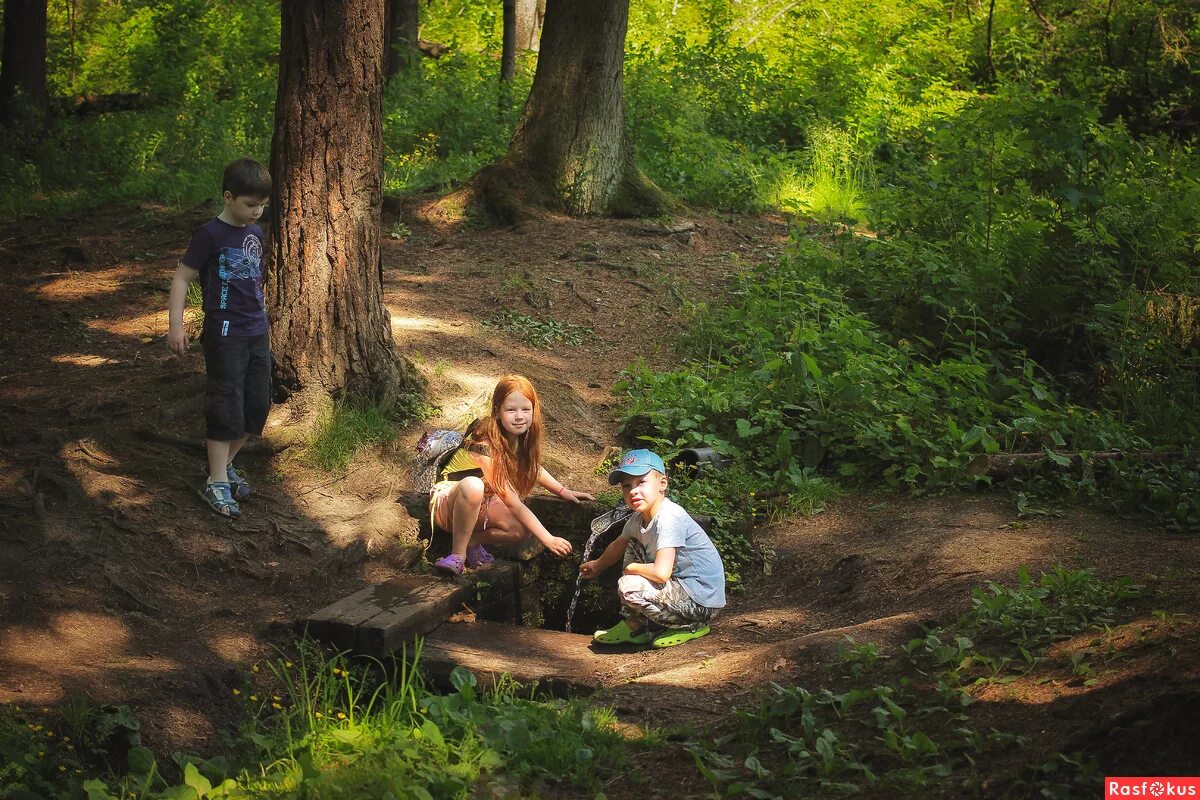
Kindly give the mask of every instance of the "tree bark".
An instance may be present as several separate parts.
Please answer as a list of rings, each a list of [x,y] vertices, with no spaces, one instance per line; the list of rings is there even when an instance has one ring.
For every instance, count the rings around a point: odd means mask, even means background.
[[[515,46],[517,50],[535,51],[539,50],[539,42],[546,4],[546,0],[515,0]]]
[[[549,0],[539,59],[531,91],[506,158],[478,172],[471,185],[482,196],[489,211],[506,223],[520,221],[535,206],[556,208],[578,215],[650,216],[664,212],[670,200],[637,169],[626,132],[623,93],[623,54],[628,14],[628,0]]]
[[[383,4],[360,0],[292,0],[282,4],[280,72],[271,168],[274,180],[275,210],[271,221],[273,258],[266,277],[277,377],[285,390],[366,397],[385,403],[422,383],[416,371],[395,351],[389,313],[383,301],[380,232],[383,162],[382,133],[383,39]]]
[[[387,0],[385,52],[386,75],[389,79],[404,71],[420,68],[421,52],[418,48],[419,10],[418,0]]]
[[[15,121],[22,110],[31,112],[36,120],[43,118],[48,108],[48,95],[46,79],[47,29],[47,0],[6,0],[4,7],[3,51],[0,57],[0,124],[8,124]]]
[[[515,74],[515,70],[517,39],[517,0],[503,0],[502,29],[502,48],[500,78],[502,84],[510,84]],[[505,87],[501,87],[501,105],[504,107]]]
[[[544,15],[545,0],[503,0],[503,27],[501,69],[501,82],[511,83],[515,73],[516,56],[518,51],[537,51],[539,44],[542,19]],[[505,90],[502,87],[502,97]]]

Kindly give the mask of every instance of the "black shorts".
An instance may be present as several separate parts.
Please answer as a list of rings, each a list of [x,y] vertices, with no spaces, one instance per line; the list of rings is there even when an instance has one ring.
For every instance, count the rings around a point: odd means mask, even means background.
[[[231,441],[239,439],[246,434],[261,434],[271,405],[271,359],[269,335],[253,336],[219,336],[207,334],[201,339],[207,373],[205,400],[206,437],[218,441]]]

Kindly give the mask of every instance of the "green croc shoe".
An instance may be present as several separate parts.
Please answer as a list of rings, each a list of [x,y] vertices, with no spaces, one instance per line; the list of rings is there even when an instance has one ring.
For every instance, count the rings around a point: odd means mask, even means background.
[[[646,644],[651,642],[653,637],[649,630],[644,628],[636,632],[632,630],[625,620],[622,620],[615,625],[606,630],[599,630],[594,633],[593,641],[602,644]]]
[[[700,638],[710,633],[710,628],[706,626],[693,630],[669,630],[658,635],[653,638],[652,645],[655,648],[663,648],[675,646],[696,639]]]

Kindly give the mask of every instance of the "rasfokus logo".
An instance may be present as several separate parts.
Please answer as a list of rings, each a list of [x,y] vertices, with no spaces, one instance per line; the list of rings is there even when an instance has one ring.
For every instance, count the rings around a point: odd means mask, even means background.
[[[1104,781],[1105,789],[1105,800],[1115,798],[1200,798],[1200,777],[1106,777]]]

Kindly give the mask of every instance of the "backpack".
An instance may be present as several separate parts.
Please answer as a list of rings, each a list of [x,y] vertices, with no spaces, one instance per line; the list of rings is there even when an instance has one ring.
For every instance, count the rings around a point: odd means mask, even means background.
[[[453,430],[439,429],[425,432],[416,445],[416,455],[412,470],[413,485],[416,492],[430,492],[438,479],[439,474],[454,452],[464,441],[463,434]]]

